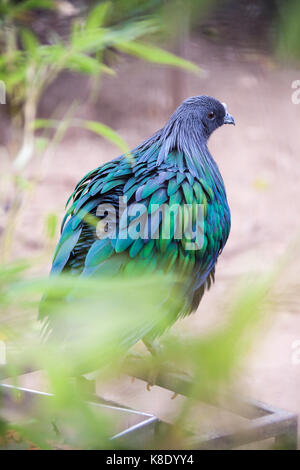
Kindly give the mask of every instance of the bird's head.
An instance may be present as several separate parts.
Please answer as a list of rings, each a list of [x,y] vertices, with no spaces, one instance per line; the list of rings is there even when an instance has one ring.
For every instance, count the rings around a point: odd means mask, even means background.
[[[213,132],[215,130],[224,124],[231,124],[235,125],[235,121],[232,115],[228,113],[226,104],[220,102],[216,99],[209,96],[201,95],[202,96],[197,96],[186,99],[177,109],[172,116],[170,120],[176,127],[184,127],[186,134],[192,131],[195,133],[199,134],[207,140]]]

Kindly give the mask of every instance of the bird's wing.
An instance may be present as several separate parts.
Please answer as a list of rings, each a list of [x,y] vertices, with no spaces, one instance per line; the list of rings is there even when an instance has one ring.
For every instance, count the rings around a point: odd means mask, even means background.
[[[145,160],[141,159],[134,165],[124,157],[104,165],[85,176],[77,185],[71,197],[72,203],[66,215],[60,240],[55,253],[51,273],[56,274],[66,271],[82,276],[92,276],[107,277],[122,272],[122,275],[159,272],[166,273],[175,272],[179,280],[167,294],[164,303],[166,307],[166,318],[162,319],[162,326],[149,325],[135,334],[135,343],[152,329],[154,335],[165,329],[166,324],[171,324],[180,316],[189,313],[196,308],[203,294],[204,287],[212,276],[218,255],[224,244],[224,223],[219,205],[215,200],[211,189],[204,180],[198,180],[182,168],[167,168],[156,167],[157,153],[154,150],[152,158]],[[191,205],[202,204],[204,213],[204,225],[203,244],[196,250],[186,250],[187,236],[176,239],[176,230],[179,223],[182,229],[190,217],[193,227],[198,224],[196,211],[185,215],[184,204]],[[98,220],[96,213],[99,204],[107,204],[116,210],[117,218],[117,230],[114,237],[98,237],[94,221]],[[143,207],[140,222],[140,231],[144,234],[137,238],[124,235],[129,229],[134,218],[130,213],[130,208],[140,203]],[[175,206],[176,217],[169,218],[157,217],[152,218],[154,212],[164,205]],[[119,197],[128,202],[129,214],[119,213]],[[173,309],[172,298],[181,291],[181,301]],[[43,308],[40,314],[43,318]]]

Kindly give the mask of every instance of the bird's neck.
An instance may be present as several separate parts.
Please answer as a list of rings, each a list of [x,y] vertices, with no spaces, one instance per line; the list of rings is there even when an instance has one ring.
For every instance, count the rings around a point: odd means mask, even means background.
[[[195,178],[199,180],[202,179],[211,181],[214,190],[225,195],[225,190],[223,181],[217,165],[207,147],[207,138],[199,132],[199,129],[195,130],[192,126],[186,132],[186,127],[183,128],[175,122],[172,126],[167,126],[160,130],[140,146],[135,153],[138,157],[139,161],[149,162],[150,166],[156,161],[156,166],[162,169],[167,169],[182,172],[188,171]]]

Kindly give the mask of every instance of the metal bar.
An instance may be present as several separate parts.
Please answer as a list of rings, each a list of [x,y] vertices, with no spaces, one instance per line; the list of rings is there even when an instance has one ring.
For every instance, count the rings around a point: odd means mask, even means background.
[[[216,400],[207,398],[206,402],[207,404],[223,408],[225,410],[247,419],[253,419],[263,417],[263,416],[275,413],[286,413],[285,411],[266,404],[259,401],[241,399],[237,397],[227,396],[224,395],[224,403],[220,404]],[[155,378],[155,385],[185,396],[190,396],[193,385],[192,378],[186,374],[183,374],[173,369],[173,371],[160,371]],[[143,357],[129,356],[124,362],[124,367],[123,372],[127,374],[147,382],[151,369],[148,361],[142,358]]]
[[[92,406],[128,414],[134,415],[143,420],[125,429],[111,437],[111,440],[121,439],[124,440],[132,440],[134,436],[139,439],[147,435],[150,440],[151,433],[154,433],[155,426],[159,420],[154,415],[129,408],[91,401],[87,401],[88,404]],[[27,407],[33,400],[49,398],[53,398],[55,394],[43,392],[21,387],[16,387],[9,384],[0,384],[0,390],[3,390],[6,402],[11,405],[15,405],[14,401],[12,398],[12,392],[18,392],[22,393],[23,400],[16,406]]]
[[[5,380],[11,378],[15,376],[15,369],[14,369],[7,364],[3,364],[5,365],[0,365],[0,381]],[[18,372],[18,375],[23,375],[38,371],[40,369],[36,367],[29,365],[25,366],[22,366]]]
[[[145,421],[138,423],[115,435],[110,439],[112,440],[122,438],[131,434],[130,438],[135,433],[139,432],[146,429],[147,427],[147,432],[149,429],[149,425],[154,430],[155,425],[159,422],[158,418],[154,416],[152,416],[152,417]]]
[[[275,447],[282,449],[297,449],[298,429],[298,424],[297,415],[285,411],[258,401],[242,400],[236,397],[229,397],[228,401],[221,404],[213,400],[207,400],[206,403],[219,407],[249,420],[247,424],[244,428],[240,428],[234,433],[215,435],[199,439],[198,443],[194,448],[205,449],[230,449],[254,442],[260,441],[271,438],[275,438]],[[182,395],[189,396],[192,388],[192,379],[188,376],[173,372],[161,372],[156,377],[155,384],[161,387]],[[141,368],[141,359],[135,356],[129,357],[125,364],[126,373],[142,380],[147,381],[150,371],[149,363],[145,360]]]
[[[200,440],[196,448],[201,449],[232,449],[247,444],[264,440],[271,438],[277,438],[276,447],[284,448],[284,440],[290,448],[294,447],[297,448],[297,426],[297,420],[295,415],[286,412],[284,415],[277,414],[262,417],[252,420],[244,427],[231,434],[222,435],[218,435],[210,438],[206,438],[204,442]]]
[[[298,446],[298,426],[297,417],[293,417],[295,418],[291,421],[290,426],[287,426],[285,433],[277,435],[275,438],[275,447],[276,449],[285,450],[297,450]]]
[[[107,404],[104,402],[98,403],[94,401],[87,401],[88,404],[98,407],[117,410],[117,411],[126,412],[149,418],[154,416],[152,414],[135,410],[134,409],[112,404]],[[0,388],[5,390],[16,391],[24,393],[32,396],[36,396],[39,398],[50,397],[54,397],[54,394],[35,390],[22,387],[17,387],[13,385],[7,384],[0,384]]]
[[[230,449],[271,438],[275,438],[275,447],[281,449],[297,449],[297,430],[298,424],[296,415],[258,401],[242,400],[238,398],[229,396],[227,401],[221,404],[213,400],[206,400],[207,404],[221,408],[249,420],[246,424],[231,433],[223,434],[213,434],[209,436],[200,436],[197,440],[193,439],[193,448],[202,449]],[[150,414],[130,409],[117,404],[106,403],[99,403],[96,399],[88,402],[94,406],[101,406],[119,411],[133,413],[148,418],[113,436],[112,439],[123,439],[127,442],[139,442],[142,447],[144,441],[153,437],[155,428],[161,425],[172,426],[160,421],[154,416]],[[172,372],[163,370],[156,376],[155,384],[161,387],[182,395],[190,396],[193,385],[192,380],[189,376],[177,371],[173,368]],[[130,355],[124,363],[124,372],[147,382],[151,370],[148,359]],[[5,384],[0,384],[3,389],[10,390],[20,390],[27,398],[27,404],[33,398],[53,397],[51,394]]]

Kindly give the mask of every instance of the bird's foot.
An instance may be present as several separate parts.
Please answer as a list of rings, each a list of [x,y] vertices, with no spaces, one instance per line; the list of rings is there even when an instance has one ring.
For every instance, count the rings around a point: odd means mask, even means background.
[[[149,375],[148,373],[147,383],[146,387],[147,391],[151,391],[151,387],[153,387],[156,383],[157,378],[159,371],[155,364],[152,364],[154,365],[150,367]]]
[[[160,345],[157,340],[151,341],[149,340],[144,338],[143,341],[147,349],[150,353],[152,357],[152,363],[151,361],[146,388],[149,391],[151,391],[151,387],[155,385],[157,380],[158,375],[160,371],[160,361],[161,363],[159,356],[161,355],[162,349]]]

